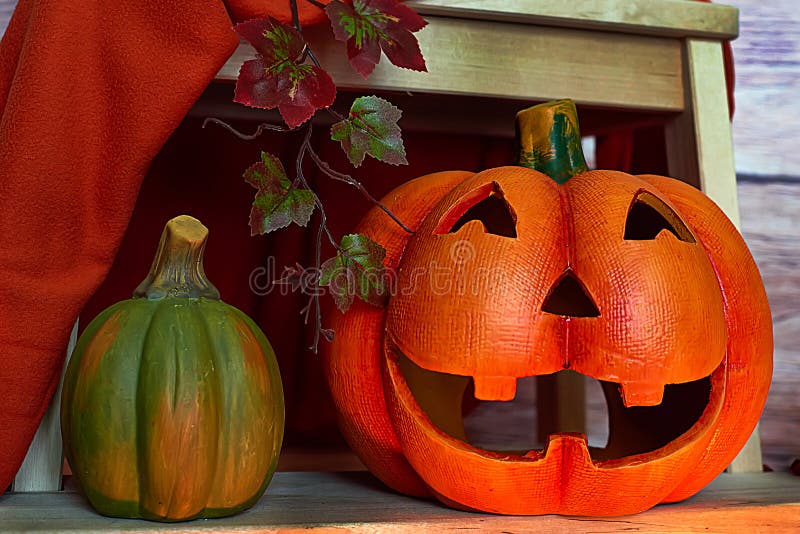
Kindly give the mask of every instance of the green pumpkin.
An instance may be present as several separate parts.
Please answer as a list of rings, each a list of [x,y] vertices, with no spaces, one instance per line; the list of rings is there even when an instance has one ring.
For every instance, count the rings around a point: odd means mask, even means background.
[[[73,472],[93,507],[103,515],[164,521],[175,521],[231,515],[247,508],[259,500],[275,471],[284,430],[284,403],[280,376],[272,347],[256,324],[240,311],[219,300],[219,293],[204,275],[202,257],[208,231],[199,221],[185,215],[167,222],[151,271],[129,300],[115,304],[98,315],[85,330],[76,347],[66,373],[62,398],[62,430],[66,455]]]

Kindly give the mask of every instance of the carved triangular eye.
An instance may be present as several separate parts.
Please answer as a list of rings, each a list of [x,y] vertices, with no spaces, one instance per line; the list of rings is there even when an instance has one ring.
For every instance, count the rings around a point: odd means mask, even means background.
[[[476,220],[481,222],[486,232],[492,234],[507,237],[516,238],[516,216],[504,196],[499,184],[493,182],[465,195],[441,220],[434,234],[455,233],[470,221]]]
[[[695,239],[687,227],[674,210],[656,196],[646,191],[640,191],[634,199],[629,209],[625,224],[624,235],[624,240],[653,240],[664,230],[671,232],[678,239],[685,242],[696,243]]]

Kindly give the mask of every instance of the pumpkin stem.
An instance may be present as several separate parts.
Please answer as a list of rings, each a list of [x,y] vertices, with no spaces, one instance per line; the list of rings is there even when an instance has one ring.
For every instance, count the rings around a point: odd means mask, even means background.
[[[158,248],[148,275],[134,292],[134,297],[145,297],[149,299],[158,299],[166,297],[219,299],[220,295],[217,289],[205,276],[203,264],[203,255],[209,231],[199,220],[187,215],[181,215],[168,221],[163,230]]]
[[[516,118],[517,138],[520,148],[518,165],[542,172],[561,185],[575,175],[589,171],[583,154],[576,108],[574,102],[568,99],[548,102],[528,108],[517,113]]]

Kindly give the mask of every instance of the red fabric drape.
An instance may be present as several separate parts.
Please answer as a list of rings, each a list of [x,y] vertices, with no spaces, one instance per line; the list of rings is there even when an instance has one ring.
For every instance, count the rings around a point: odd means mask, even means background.
[[[306,350],[308,333],[296,316],[304,302],[298,295],[255,295],[246,283],[252,271],[273,256],[276,270],[295,262],[310,264],[309,235],[297,227],[269,237],[250,238],[246,223],[252,192],[240,176],[263,147],[292,161],[299,138],[270,135],[256,143],[243,143],[218,130],[201,130],[196,119],[186,119],[172,137],[188,110],[236,46],[230,13],[247,12],[250,7],[220,0],[199,0],[190,4],[144,0],[21,0],[0,45],[0,358],[0,491],[9,484],[22,460],[57,383],[69,330],[78,313],[87,322],[103,307],[128,296],[146,272],[164,222],[178,213],[192,213],[211,228],[206,269],[226,300],[254,316],[274,343],[287,391],[287,441],[301,443],[338,441],[316,358]],[[405,179],[427,172],[451,168],[478,169],[505,164],[514,157],[511,143],[470,136],[405,135],[411,169],[368,163],[356,173],[378,197]],[[345,185],[320,179],[317,187],[332,211],[333,230],[340,235],[350,230],[369,206]],[[326,158],[339,168],[348,168],[338,147],[327,141],[318,145]]]
[[[216,0],[200,0],[191,3],[144,0],[21,0],[0,44],[0,278],[2,285],[0,305],[0,489],[6,487],[19,466],[58,380],[71,323],[108,271],[128,223],[146,167],[238,42],[223,2]]]

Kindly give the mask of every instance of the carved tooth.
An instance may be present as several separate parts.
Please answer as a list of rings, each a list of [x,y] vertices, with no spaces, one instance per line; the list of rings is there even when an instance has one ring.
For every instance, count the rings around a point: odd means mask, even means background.
[[[660,384],[630,383],[626,383],[619,386],[621,397],[625,407],[642,406],[655,406],[660,405],[663,399],[664,385]]]
[[[501,376],[473,376],[474,384],[474,395],[476,399],[486,401],[509,401],[514,399],[516,393],[517,381],[517,377]]]

